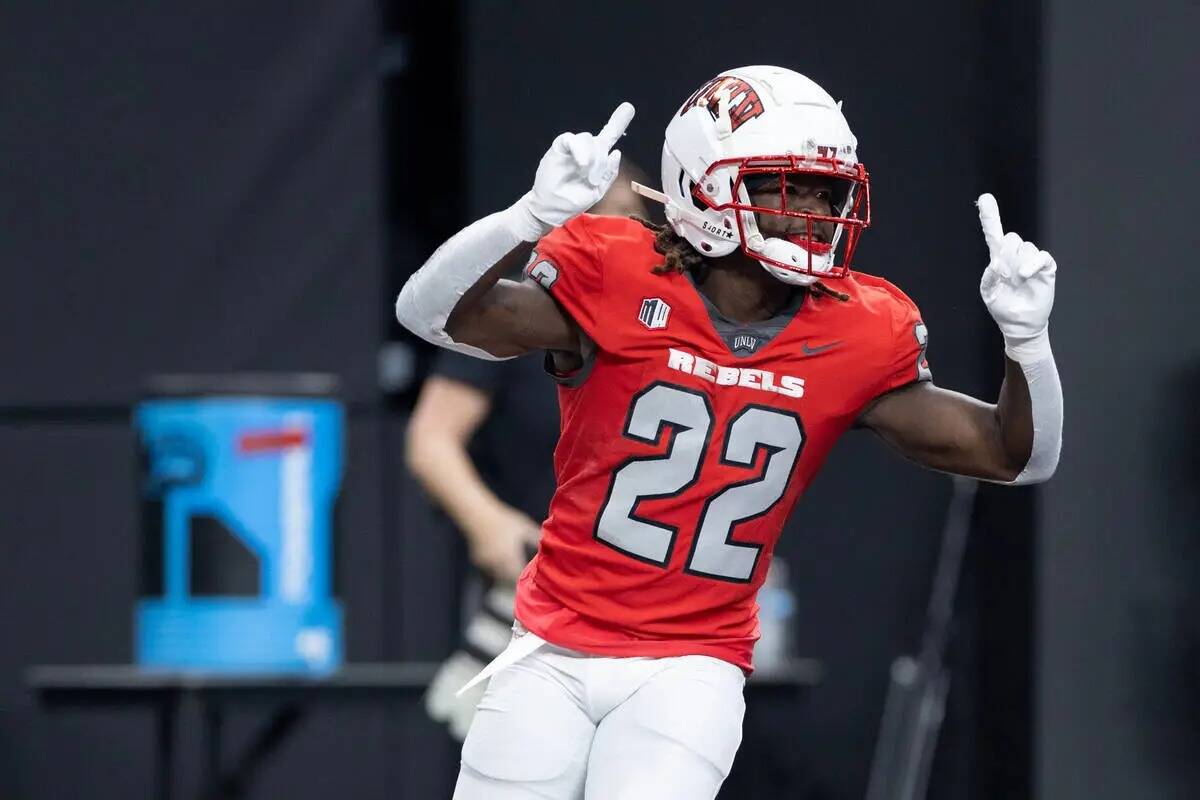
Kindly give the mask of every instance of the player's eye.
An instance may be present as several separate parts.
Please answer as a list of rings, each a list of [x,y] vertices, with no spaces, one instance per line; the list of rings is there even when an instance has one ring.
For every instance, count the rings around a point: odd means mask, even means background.
[[[779,189],[779,183],[778,179],[769,177],[763,178],[748,177],[745,181],[745,185],[749,191],[754,193],[771,192],[777,192]]]

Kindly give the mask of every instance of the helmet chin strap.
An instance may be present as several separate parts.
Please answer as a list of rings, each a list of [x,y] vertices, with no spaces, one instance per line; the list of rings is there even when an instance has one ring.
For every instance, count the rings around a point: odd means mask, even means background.
[[[659,191],[635,181],[630,181],[630,187],[633,192],[665,206],[669,205],[669,199],[663,192]]]

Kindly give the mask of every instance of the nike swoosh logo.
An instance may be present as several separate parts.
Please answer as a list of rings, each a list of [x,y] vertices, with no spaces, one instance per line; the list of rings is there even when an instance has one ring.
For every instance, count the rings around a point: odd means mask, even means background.
[[[842,344],[841,340],[817,347],[809,347],[808,342],[804,342],[801,349],[804,356],[808,357],[816,355],[834,348]]]

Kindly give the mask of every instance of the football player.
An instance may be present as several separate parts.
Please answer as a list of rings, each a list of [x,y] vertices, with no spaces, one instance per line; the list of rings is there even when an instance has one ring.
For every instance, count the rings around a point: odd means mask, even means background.
[[[477,221],[447,241],[405,285],[395,307],[401,323],[430,342],[486,359],[544,350],[559,387],[561,434],[555,457],[557,484],[537,555],[519,579],[513,642],[479,677],[492,677],[464,745],[455,798],[714,798],[730,768],[741,737],[743,687],[758,629],[755,597],[784,521],[841,433],[852,427],[868,427],[910,459],[933,469],[1014,485],[1044,481],[1055,471],[1060,447],[1063,396],[1047,333],[1057,267],[1050,255],[1012,233],[1004,234],[995,200],[985,193],[977,203],[990,258],[979,286],[983,300],[1005,337],[1005,380],[994,405],[934,386],[926,356],[927,333],[915,303],[885,279],[850,270],[856,244],[870,221],[869,179],[839,104],[808,78],[786,69],[761,66],[728,70],[702,86],[674,113],[665,131],[661,192],[641,190],[665,203],[666,225],[585,214],[615,179],[621,154],[614,147],[633,117],[632,105],[622,103],[599,133],[561,134],[540,161],[532,190],[507,209]],[[524,281],[499,280],[516,263],[526,263]]]

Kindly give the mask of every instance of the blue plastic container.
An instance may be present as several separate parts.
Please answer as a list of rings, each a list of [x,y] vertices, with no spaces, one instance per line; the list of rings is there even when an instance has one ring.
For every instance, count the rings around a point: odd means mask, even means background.
[[[344,413],[334,394],[337,382],[327,375],[278,376],[166,377],[153,380],[148,397],[136,408],[135,419],[142,455],[142,590],[136,613],[136,662],[148,668],[265,673],[325,673],[342,663],[342,609],[334,593],[334,518],[342,471]]]

